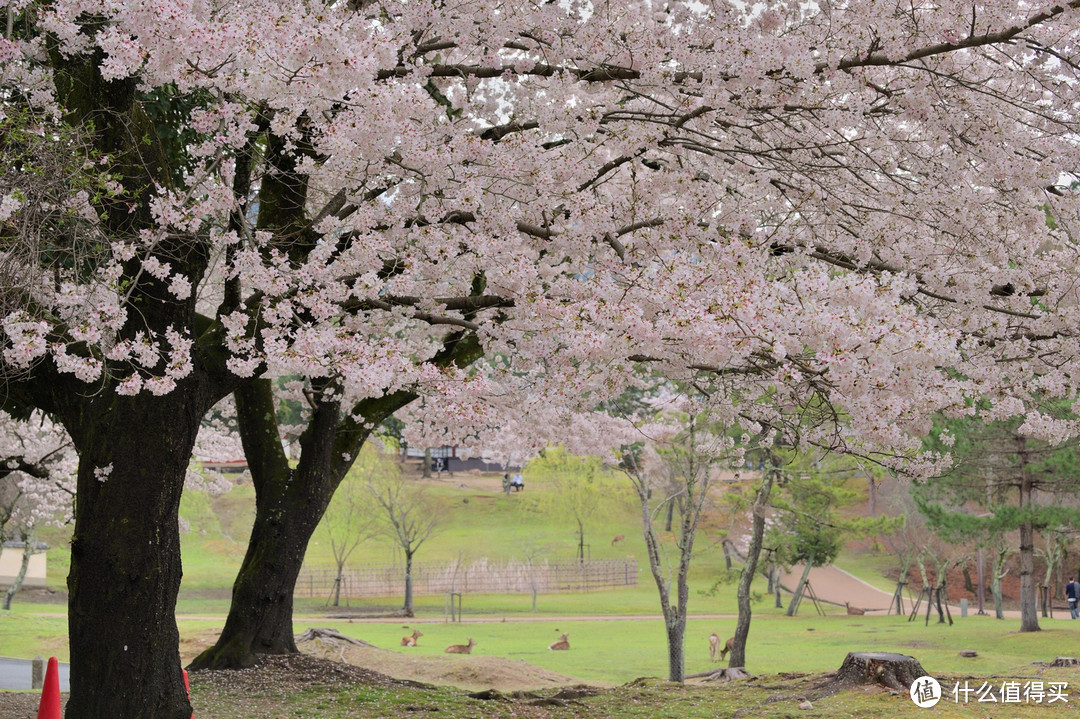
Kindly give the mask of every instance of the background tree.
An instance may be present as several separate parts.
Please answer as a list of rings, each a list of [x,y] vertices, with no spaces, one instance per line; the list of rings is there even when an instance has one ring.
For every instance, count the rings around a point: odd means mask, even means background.
[[[687,581],[699,525],[703,514],[710,505],[710,489],[719,468],[729,466],[735,453],[733,440],[726,435],[726,427],[710,416],[701,403],[685,396],[676,395],[662,398],[653,404],[655,415],[650,421],[641,421],[636,425],[642,440],[625,448],[621,467],[633,484],[639,502],[643,533],[651,572],[658,590],[667,638],[670,681],[682,682],[685,677],[684,641],[689,593]],[[672,504],[678,505],[678,522],[672,548],[674,557],[669,557],[667,544],[661,540],[656,523]]]
[[[1017,420],[983,421],[971,420],[941,420],[937,433],[927,440],[931,448],[948,448],[958,463],[952,470],[915,487],[915,497],[919,508],[935,531],[948,541],[980,541],[1002,539],[1014,531],[1018,534],[1021,631],[1039,631],[1035,573],[1035,532],[1054,527],[1080,527],[1080,512],[1073,498],[1078,487],[1075,469],[1078,458],[1075,443],[1054,444],[1031,437],[1027,424]],[[996,578],[1003,567],[992,574]]]
[[[1076,8],[994,2],[977,14],[932,4],[901,13],[871,0],[811,9],[674,2],[664,12],[637,0],[594,14],[566,4],[454,5],[420,2],[306,4],[261,0],[208,13],[201,4],[149,8],[133,0],[56,0],[7,4],[0,206],[5,407],[41,408],[65,426],[81,457],[69,591],[73,714],[174,719],[191,716],[176,654],[175,599],[181,576],[176,512],[200,419],[216,402],[264,372],[350,386],[341,395],[316,392],[320,402],[382,397],[425,377],[442,392],[458,384],[566,405],[617,395],[635,365],[647,365],[683,381],[741,377],[738,404],[758,422],[771,422],[815,394],[842,408],[857,441],[908,451],[929,412],[1006,383],[998,357],[1009,357],[1008,382],[1022,391],[1034,375],[1069,388],[1059,360],[1075,353],[1075,266],[1068,248],[1076,207],[1062,173],[1078,166],[1071,87],[1075,49]],[[482,332],[485,352],[505,360],[499,386],[430,365],[446,328]],[[135,571],[144,580],[132,589],[122,579]]]
[[[360,544],[375,535],[376,506],[369,488],[379,475],[398,470],[395,461],[368,444],[366,444],[345,479],[339,485],[319,525],[330,544],[336,570],[332,606],[339,606],[340,596],[346,563]]]
[[[845,462],[843,458],[824,463],[809,459],[804,455],[786,470],[787,480],[773,496],[772,505],[778,513],[777,521],[773,526],[773,536],[766,541],[771,545],[788,544],[787,554],[794,563],[803,563],[803,571],[786,612],[788,616],[793,616],[799,607],[812,567],[831,564],[848,538],[887,532],[903,521],[886,517],[845,517],[841,511],[857,501],[858,494],[847,486],[848,478],[842,473],[838,475],[829,468],[835,462]]]
[[[1,607],[5,610],[9,609],[25,578],[31,557],[37,550],[38,529],[47,524],[61,524],[71,519],[74,495],[74,474],[77,461],[69,438],[62,428],[38,413],[22,421],[0,411],[0,544],[9,540],[23,542],[23,551],[19,569],[4,594]]]
[[[550,447],[529,462],[525,469],[527,484],[531,471],[549,479],[547,491],[532,493],[528,492],[527,511],[539,511],[571,523],[575,530],[575,551],[578,560],[585,560],[587,553],[586,532],[591,522],[599,519],[608,513],[613,501],[618,501],[621,493],[617,483],[605,470],[600,459],[594,456],[574,456],[561,447]]]
[[[377,507],[378,514],[378,531],[391,543],[402,551],[404,562],[404,603],[401,611],[404,617],[412,617],[414,613],[413,602],[413,560],[420,547],[437,532],[442,521],[442,508],[436,501],[429,497],[422,487],[409,482],[400,472],[399,468],[384,467],[383,471],[371,477],[368,487]]]

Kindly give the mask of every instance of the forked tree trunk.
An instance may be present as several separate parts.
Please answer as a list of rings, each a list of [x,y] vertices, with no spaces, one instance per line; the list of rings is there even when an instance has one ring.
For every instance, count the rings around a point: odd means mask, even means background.
[[[190,669],[234,669],[253,666],[257,654],[297,653],[292,628],[293,593],[307,545],[341,478],[333,461],[333,440],[338,418],[338,405],[321,404],[316,407],[309,426],[300,439],[301,455],[298,466],[291,471],[279,441],[276,424],[272,420],[273,399],[269,381],[258,380],[235,393],[238,414],[241,418],[242,438],[256,488],[256,515],[244,560],[234,583],[229,615],[217,642],[198,656],[190,665]]]
[[[369,435],[369,429],[415,396],[401,392],[357,405],[353,411],[376,421],[359,423],[348,416],[342,418],[335,403],[319,403],[300,439],[301,455],[297,467],[292,470],[281,446],[274,414],[274,398],[270,381],[258,379],[235,392],[241,435],[256,491],[256,514],[245,558],[233,586],[232,600],[225,626],[215,645],[201,653],[190,665],[190,669],[238,669],[253,666],[257,654],[297,653],[293,632],[293,599],[295,586],[309,542],[334,493]]]

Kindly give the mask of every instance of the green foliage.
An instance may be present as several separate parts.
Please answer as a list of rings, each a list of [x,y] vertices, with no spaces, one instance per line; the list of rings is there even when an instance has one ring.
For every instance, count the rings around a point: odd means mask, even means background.
[[[529,493],[526,501],[521,503],[524,510],[544,514],[562,524],[573,526],[578,533],[579,546],[584,543],[587,526],[594,521],[602,521],[618,509],[627,496],[627,486],[620,476],[605,468],[599,458],[574,456],[561,447],[547,448],[536,458],[530,461],[524,470],[527,488],[536,477],[544,477],[550,491]]]
[[[819,566],[832,563],[847,539],[892,532],[903,523],[903,518],[846,516],[840,511],[861,499],[860,494],[849,486],[848,473],[852,460],[845,458],[832,458],[827,462],[809,464],[804,457],[788,466],[786,478],[773,493],[771,504],[778,512],[777,519],[767,531],[765,545],[777,553],[776,561],[782,565],[810,561]]]
[[[1072,499],[1080,485],[1077,469],[1080,465],[1080,455],[1075,441],[1056,446],[1020,436],[1020,419],[988,423],[972,418],[938,420],[925,445],[929,451],[951,452],[956,462],[950,472],[914,486],[912,495],[917,507],[935,533],[950,542],[975,541],[985,543],[1030,521],[1035,529],[1080,528],[1080,510]],[[1019,488],[1026,476],[1040,500],[1019,506]]]

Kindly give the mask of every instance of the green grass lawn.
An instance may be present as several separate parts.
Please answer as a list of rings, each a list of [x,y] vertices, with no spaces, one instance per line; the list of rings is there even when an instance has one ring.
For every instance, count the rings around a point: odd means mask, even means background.
[[[324,598],[299,598],[295,606],[295,632],[324,625],[393,651],[441,655],[446,645],[476,639],[475,655],[520,660],[579,680],[619,688],[580,702],[581,714],[609,717],[729,717],[738,709],[747,717],[829,716],[882,717],[927,716],[906,699],[850,691],[816,702],[813,711],[799,712],[791,702],[769,702],[777,694],[749,684],[740,689],[677,687],[654,681],[630,683],[637,677],[667,677],[667,645],[662,620],[628,618],[659,616],[657,590],[647,565],[636,510],[624,495],[586,524],[586,542],[591,558],[636,558],[639,570],[637,587],[591,593],[539,595],[536,613],[528,595],[465,595],[463,623],[445,623],[443,596],[417,596],[416,619],[384,622],[343,619],[341,615],[385,614],[401,606],[401,597],[351,599],[334,608]],[[1019,634],[1016,619],[958,618],[952,627],[891,616],[847,616],[842,608],[825,606],[829,616],[817,616],[809,604],[793,619],[775,607],[760,577],[755,580],[754,615],[747,652],[747,669],[766,678],[781,673],[820,673],[837,669],[848,652],[874,650],[914,655],[931,675],[945,677],[1033,677],[1043,669],[1032,663],[1078,652],[1070,649],[1080,638],[1080,622],[1042,620],[1043,632]],[[576,550],[576,525],[551,513],[551,485],[543,475],[527,475],[527,493],[510,495],[459,488],[452,478],[431,490],[447,511],[443,528],[418,554],[417,561],[521,560],[526,544],[543,547],[545,557],[572,558]],[[204,637],[220,628],[222,621],[185,618],[225,616],[231,584],[241,561],[254,512],[254,489],[246,484],[218,497],[186,493],[182,504],[184,577],[177,609],[181,638]],[[512,716],[511,705],[479,703],[451,690],[396,690],[392,697],[376,687],[338,692],[297,692],[280,698],[288,716],[388,716],[405,705],[437,708],[446,716]],[[691,577],[690,614],[685,640],[687,674],[709,670],[707,635],[715,631],[724,639],[735,631],[735,585],[715,582],[725,569],[723,553],[716,547],[723,518],[713,516],[699,536]],[[13,610],[0,613],[0,655],[68,657],[65,617],[66,607],[60,592],[53,603],[15,601]],[[864,552],[843,554],[836,564],[888,592],[894,587],[883,574],[893,567],[891,555]],[[935,717],[1052,716],[1048,707],[940,704]],[[66,528],[48,529],[50,589],[63,590],[70,561]],[[361,545],[354,562],[391,563],[397,559],[392,545],[372,540]],[[305,562],[313,567],[333,564],[327,534],[320,528],[313,539]],[[406,650],[399,646],[405,623],[425,632],[419,647]],[[551,652],[545,648],[563,632],[570,633],[571,652]],[[1076,682],[1080,671],[1053,670]],[[963,649],[978,651],[977,659],[960,658]],[[548,716],[571,716],[570,711],[553,708]],[[611,538],[620,533],[627,541],[612,547]],[[197,682],[192,691],[198,713],[200,691]],[[215,697],[226,706],[234,699]]]

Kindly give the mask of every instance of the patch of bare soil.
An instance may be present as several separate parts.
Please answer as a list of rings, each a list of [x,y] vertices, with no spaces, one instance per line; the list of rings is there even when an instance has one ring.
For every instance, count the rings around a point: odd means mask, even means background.
[[[411,655],[370,646],[359,646],[330,641],[317,640],[297,644],[303,653],[377,671],[394,678],[472,690],[493,689],[501,691],[532,690],[566,686],[579,683],[577,679],[545,670],[523,661],[487,656],[456,655],[452,656],[432,655]]]
[[[487,656],[455,655],[411,655],[401,652],[369,646],[358,646],[335,640],[318,638],[310,641],[298,641],[297,646],[304,654],[345,664],[383,674],[398,680],[456,687],[469,690],[494,689],[501,691],[532,690],[573,685],[580,683],[577,679],[545,670],[523,661]],[[219,630],[209,629],[199,634],[183,638],[181,642],[181,662],[187,664],[199,653],[216,641]]]
[[[35,692],[6,692],[0,691],[0,717],[7,719],[36,719],[40,695]],[[63,704],[66,705],[66,695],[63,695]]]

